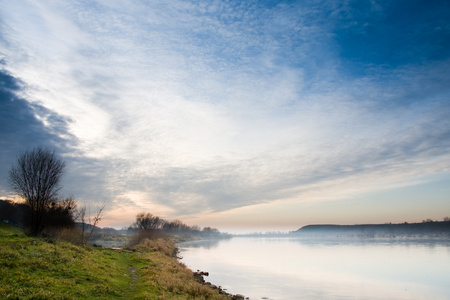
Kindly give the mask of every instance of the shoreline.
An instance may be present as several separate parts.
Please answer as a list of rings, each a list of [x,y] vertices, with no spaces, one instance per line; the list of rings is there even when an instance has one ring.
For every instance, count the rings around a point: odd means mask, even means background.
[[[209,276],[209,272],[206,272],[197,270],[196,272],[193,272],[194,276],[194,279],[198,282],[214,290],[218,291],[218,293],[226,296],[231,298],[233,300],[241,300],[248,299],[250,298],[243,296],[245,295],[237,294],[232,294],[227,292],[219,286],[213,284],[209,282],[205,281],[204,276]]]
[[[184,263],[180,261],[183,258],[177,255],[180,253],[179,247],[175,247],[175,251],[174,251],[172,256],[176,259],[178,263],[184,266],[188,269],[193,273],[193,277],[195,281],[211,289],[216,291],[220,294],[230,298],[230,299],[235,300],[241,300],[250,299],[241,294],[235,294],[229,293],[220,286],[218,285],[212,284],[212,283],[205,280],[204,276],[209,276],[209,272],[197,270],[198,271],[194,271],[187,267]]]

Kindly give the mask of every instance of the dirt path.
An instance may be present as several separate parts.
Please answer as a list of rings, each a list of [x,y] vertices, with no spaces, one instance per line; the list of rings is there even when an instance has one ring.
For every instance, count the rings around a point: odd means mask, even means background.
[[[128,268],[128,272],[129,272],[131,278],[130,285],[130,286],[134,286],[135,282],[137,281],[138,277],[135,267],[132,265],[131,264]]]

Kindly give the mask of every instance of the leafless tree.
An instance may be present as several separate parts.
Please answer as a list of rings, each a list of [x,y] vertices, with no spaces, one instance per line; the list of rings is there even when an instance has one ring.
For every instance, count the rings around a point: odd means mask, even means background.
[[[60,188],[60,183],[66,163],[58,157],[55,152],[44,148],[39,147],[24,153],[18,157],[16,166],[12,167],[9,173],[9,182],[14,191],[18,193],[21,197],[25,199],[26,203],[30,208],[30,223],[31,235],[39,235],[42,231],[42,219],[47,208],[53,203],[58,202],[57,195]]]
[[[132,226],[132,228],[140,230],[148,230],[159,229],[163,227],[166,222],[162,219],[149,213],[147,213],[141,212],[143,213],[139,213],[136,217],[136,221]]]
[[[97,211],[95,215],[91,216],[90,209],[88,210],[86,206],[82,207],[79,211],[77,218],[80,222],[81,230],[81,241],[83,245],[87,244],[97,226],[101,220],[101,216],[103,211],[106,206],[106,202],[101,205],[103,206],[98,207]]]
[[[164,230],[171,231],[189,231],[190,229],[190,227],[182,222],[181,220],[173,220],[175,221],[167,222],[165,223],[163,227]]]

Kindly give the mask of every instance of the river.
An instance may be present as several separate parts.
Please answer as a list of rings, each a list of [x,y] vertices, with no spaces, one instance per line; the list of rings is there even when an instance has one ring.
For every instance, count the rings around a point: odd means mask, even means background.
[[[437,238],[428,239],[418,238],[336,238],[332,239],[310,238],[295,238],[289,237],[273,238],[236,237],[231,239],[221,240],[186,242],[179,244],[181,261],[194,271],[198,270],[210,272],[205,280],[222,287],[229,293],[242,294],[251,299],[426,299],[450,299],[450,241]]]

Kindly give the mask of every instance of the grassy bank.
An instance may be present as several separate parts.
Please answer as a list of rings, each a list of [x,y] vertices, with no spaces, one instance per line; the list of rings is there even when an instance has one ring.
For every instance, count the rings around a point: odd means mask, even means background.
[[[161,240],[143,245],[133,252],[92,247],[85,248],[61,241],[49,241],[24,235],[20,229],[0,222],[0,299],[229,299],[229,297],[220,294],[216,291],[195,281],[192,272],[174,258],[169,255],[171,245]]]

